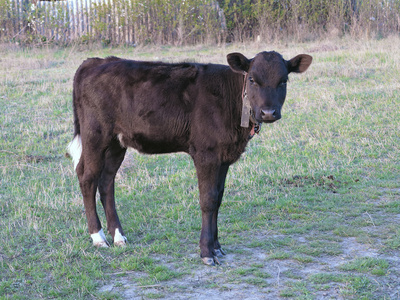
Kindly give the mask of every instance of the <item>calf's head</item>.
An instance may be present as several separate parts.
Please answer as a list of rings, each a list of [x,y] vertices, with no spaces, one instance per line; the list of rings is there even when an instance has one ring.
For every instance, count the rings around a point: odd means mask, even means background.
[[[287,61],[277,52],[261,52],[250,60],[240,53],[234,53],[228,54],[227,59],[230,68],[235,72],[240,73],[245,75],[245,89],[252,111],[253,116],[257,122],[262,122],[271,123],[281,118],[281,109],[285,100],[286,94],[286,87],[288,79],[288,74],[292,72],[299,73],[305,72],[312,62],[312,57],[305,54],[301,54]]]

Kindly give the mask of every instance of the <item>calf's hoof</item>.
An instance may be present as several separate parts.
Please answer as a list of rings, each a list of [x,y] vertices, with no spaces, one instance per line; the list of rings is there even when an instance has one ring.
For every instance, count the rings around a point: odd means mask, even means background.
[[[124,241],[120,241],[114,242],[114,245],[120,247],[125,247],[126,245],[126,240]]]
[[[118,228],[115,230],[114,241],[114,245],[117,246],[122,247],[126,246],[127,240],[127,238],[121,234]]]
[[[222,250],[224,249],[220,248],[218,249],[214,249],[215,253],[217,257],[222,257],[226,255],[226,253]]]
[[[109,244],[102,229],[98,232],[90,235],[93,241],[93,245],[97,247],[102,247],[104,248],[109,247]]]
[[[220,263],[217,257],[215,256],[213,257],[203,257],[202,260],[205,265],[211,266],[220,265]]]
[[[106,241],[101,241],[103,242],[97,242],[95,243],[94,241],[93,245],[96,247],[101,248],[107,248],[111,245]]]

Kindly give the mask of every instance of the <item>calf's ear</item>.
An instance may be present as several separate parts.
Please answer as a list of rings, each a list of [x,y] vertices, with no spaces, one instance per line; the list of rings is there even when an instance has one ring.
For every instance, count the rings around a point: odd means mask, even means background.
[[[290,72],[301,73],[307,70],[310,65],[311,65],[312,61],[312,56],[305,54],[300,54],[288,61],[287,60],[288,70]]]
[[[235,72],[243,74],[248,72],[250,65],[250,60],[240,53],[231,53],[227,55],[227,61],[231,69]]]

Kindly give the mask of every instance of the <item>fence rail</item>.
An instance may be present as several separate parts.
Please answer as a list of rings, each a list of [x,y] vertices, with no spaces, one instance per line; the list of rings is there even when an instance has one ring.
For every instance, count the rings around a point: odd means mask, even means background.
[[[221,39],[225,29],[225,21],[223,12],[216,1],[208,0],[188,0],[184,1],[172,0],[168,1],[152,0],[141,1],[137,0],[99,0],[95,1],[85,0],[41,1],[33,2],[26,0],[0,0],[0,4],[8,8],[0,13],[0,39],[5,40],[15,39],[19,40],[23,39],[41,42],[51,41],[66,44],[74,41],[87,42],[91,40],[99,40],[107,44],[161,43],[170,43],[179,44],[201,42],[208,40],[216,41]]]
[[[203,43],[220,43],[226,41],[245,41],[253,39],[268,41],[287,39],[301,41],[319,38],[336,32],[339,36],[349,34],[355,37],[380,37],[400,33],[400,0],[394,0],[223,0],[78,0],[0,0],[0,41],[20,41],[24,43],[45,43],[50,42],[66,44],[76,41],[82,43],[100,41],[104,44],[172,44],[177,45]]]

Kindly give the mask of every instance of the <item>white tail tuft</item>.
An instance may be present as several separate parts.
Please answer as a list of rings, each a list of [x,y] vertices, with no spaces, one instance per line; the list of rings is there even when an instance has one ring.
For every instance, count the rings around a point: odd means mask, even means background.
[[[68,147],[68,151],[71,156],[73,160],[74,166],[75,171],[76,169],[76,168],[80,160],[80,159],[82,152],[82,144],[80,135],[76,135],[74,139],[69,143]]]

